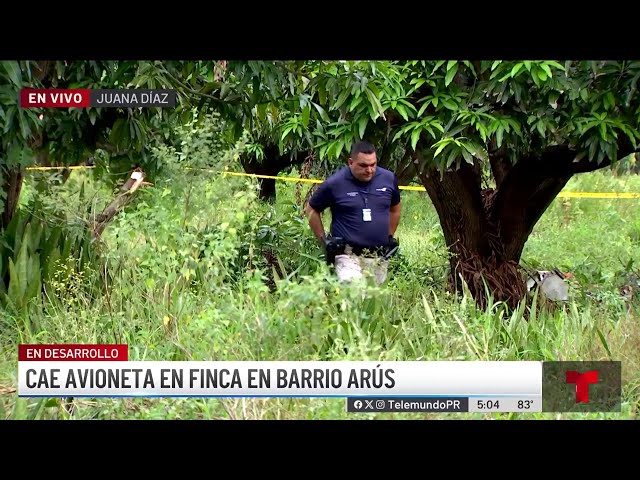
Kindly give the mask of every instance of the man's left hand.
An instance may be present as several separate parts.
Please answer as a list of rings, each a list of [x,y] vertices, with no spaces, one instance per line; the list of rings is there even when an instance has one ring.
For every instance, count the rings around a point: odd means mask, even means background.
[[[397,239],[392,235],[389,235],[388,242],[388,244],[385,250],[385,254],[384,256],[385,258],[389,258],[397,253],[397,252],[399,248],[399,243]]]

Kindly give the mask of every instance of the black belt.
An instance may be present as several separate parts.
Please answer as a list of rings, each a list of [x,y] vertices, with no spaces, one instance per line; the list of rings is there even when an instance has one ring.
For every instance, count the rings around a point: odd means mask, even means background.
[[[347,244],[351,249],[352,253],[357,256],[361,256],[364,253],[368,253],[374,255],[380,256],[384,256],[386,252],[387,247],[383,246],[371,247],[366,247],[355,245],[349,243]]]

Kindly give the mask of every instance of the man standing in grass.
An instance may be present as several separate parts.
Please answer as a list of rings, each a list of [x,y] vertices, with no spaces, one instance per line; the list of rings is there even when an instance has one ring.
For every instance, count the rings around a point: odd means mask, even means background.
[[[389,258],[398,251],[398,242],[394,237],[400,218],[400,193],[395,173],[378,166],[375,148],[369,142],[361,141],[353,145],[348,162],[348,166],[343,167],[323,182],[310,200],[307,209],[310,227],[325,249],[328,264],[334,263],[339,280],[344,281],[361,278],[366,275],[372,274],[377,284],[383,283],[386,279]],[[327,237],[322,222],[321,213],[329,207],[332,215],[331,232]]]

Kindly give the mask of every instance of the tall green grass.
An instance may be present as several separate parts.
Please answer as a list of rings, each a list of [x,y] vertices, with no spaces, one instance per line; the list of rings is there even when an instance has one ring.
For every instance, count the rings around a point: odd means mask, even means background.
[[[73,280],[78,288],[67,288],[68,295],[51,293],[29,307],[28,314],[41,328],[37,331],[26,330],[24,317],[8,312],[0,313],[0,387],[17,387],[17,344],[22,343],[127,343],[132,360],[622,360],[624,384],[622,414],[346,414],[343,399],[75,399],[72,415],[61,399],[18,399],[15,393],[0,395],[0,418],[72,418],[76,419],[169,418],[333,419],[338,418],[636,418],[640,405],[640,339],[638,295],[630,301],[621,296],[618,288],[638,271],[640,214],[636,200],[557,199],[541,219],[526,246],[523,259],[532,266],[543,268],[558,267],[575,275],[570,285],[571,302],[544,308],[524,307],[508,313],[499,302],[490,302],[486,309],[479,310],[468,294],[457,298],[445,290],[447,253],[436,215],[424,192],[404,192],[401,223],[397,233],[402,251],[393,261],[389,282],[382,287],[339,284],[320,256],[320,252],[294,200],[294,184],[279,182],[276,206],[258,203],[254,181],[211,174],[191,174],[168,170],[106,229],[101,249],[107,267]],[[572,190],[640,191],[639,177],[614,178],[600,172],[578,176],[567,186]],[[100,185],[76,173],[58,193],[73,210],[74,192],[82,187],[100,191]],[[26,196],[35,195],[26,182]]]

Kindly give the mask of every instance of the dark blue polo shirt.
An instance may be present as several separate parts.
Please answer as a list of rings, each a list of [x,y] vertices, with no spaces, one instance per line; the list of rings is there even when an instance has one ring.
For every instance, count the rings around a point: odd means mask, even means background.
[[[372,180],[368,182],[361,182],[354,177],[349,167],[345,166],[324,181],[309,201],[310,206],[319,213],[329,207],[332,215],[331,234],[336,237],[343,237],[351,245],[361,247],[373,247],[386,246],[388,242],[390,221],[389,208],[400,203],[400,194],[396,177],[394,173],[378,166]],[[364,221],[362,211],[366,208],[371,209],[371,221]]]

